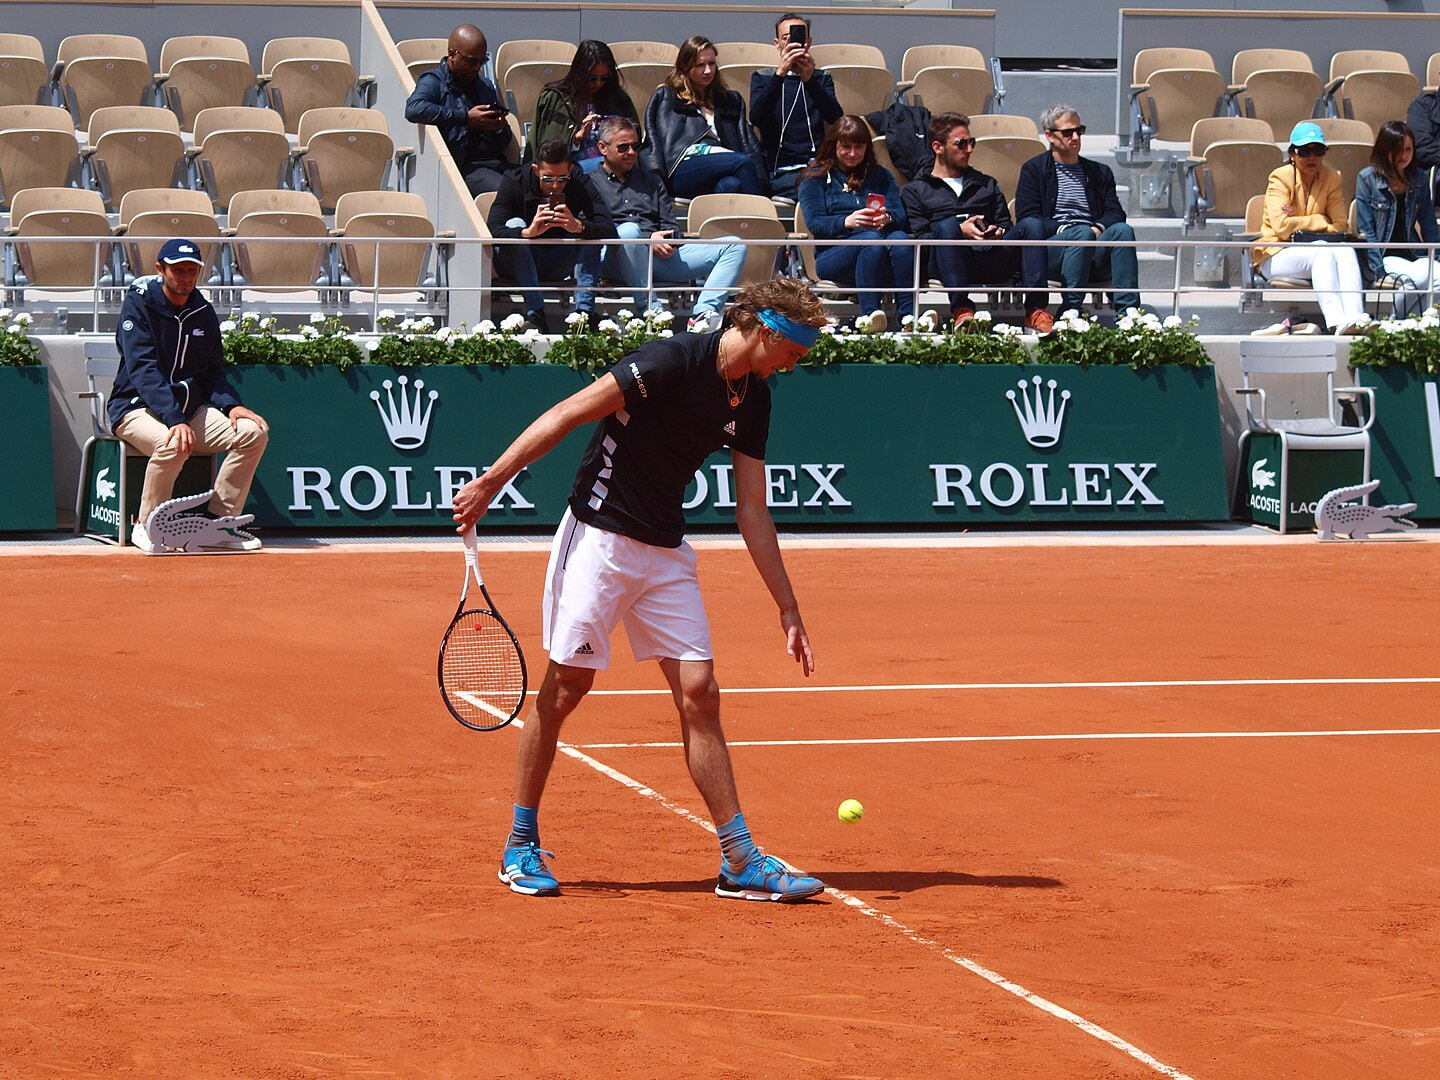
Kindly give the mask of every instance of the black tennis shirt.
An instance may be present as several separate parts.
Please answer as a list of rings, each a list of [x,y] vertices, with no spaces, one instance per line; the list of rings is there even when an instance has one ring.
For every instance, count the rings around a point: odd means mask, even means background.
[[[770,387],[752,375],[745,375],[744,400],[732,410],[725,381],[716,368],[721,332],[699,335],[684,333],[645,344],[610,368],[623,393],[626,405],[600,422],[584,454],[568,501],[573,515],[583,522],[657,547],[676,548],[684,541],[684,492],[710,453],[727,446],[755,459],[764,459],[771,409]]]

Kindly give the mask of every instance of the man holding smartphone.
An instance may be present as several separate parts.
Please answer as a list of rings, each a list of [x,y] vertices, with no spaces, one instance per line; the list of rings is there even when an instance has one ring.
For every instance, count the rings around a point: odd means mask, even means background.
[[[926,134],[936,157],[930,173],[906,184],[901,193],[914,237],[955,242],[921,249],[950,295],[952,325],[959,329],[976,314],[966,288],[975,284],[1008,284],[1014,277],[1019,263],[1014,249],[995,246],[989,242],[1006,237],[1012,225],[1005,195],[994,179],[968,165],[976,142],[970,133],[968,116],[957,113],[942,113],[933,117]],[[922,269],[922,282],[930,271]]]
[[[811,39],[809,20],[789,12],[776,20],[774,45],[780,55],[775,70],[754,72],[751,77],[750,120],[759,133],[763,157],[775,195],[793,197],[798,176],[814,157],[830,125],[844,114],[836,97],[832,76],[816,68],[809,51]]]
[[[507,119],[507,110],[501,106],[496,89],[480,74],[489,58],[487,39],[478,27],[462,23],[450,33],[446,60],[420,76],[405,106],[406,121],[438,127],[472,195],[499,190],[501,178],[516,167],[510,156],[513,138]]]

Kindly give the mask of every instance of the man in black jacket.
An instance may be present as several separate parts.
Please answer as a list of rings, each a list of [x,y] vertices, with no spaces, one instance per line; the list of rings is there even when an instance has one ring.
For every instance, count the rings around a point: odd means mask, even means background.
[[[1016,273],[1017,259],[1013,249],[993,246],[986,242],[1004,237],[1012,224],[1005,196],[994,179],[970,167],[969,162],[976,141],[970,135],[968,116],[957,113],[941,113],[932,118],[927,135],[936,157],[930,173],[906,184],[901,193],[913,237],[967,242],[923,248],[945,287],[950,290],[951,318],[958,329],[976,314],[965,288],[972,284],[1008,284]],[[928,277],[928,270],[922,269],[922,281]]]
[[[472,196],[498,190],[502,176],[515,168],[507,156],[513,137],[495,88],[479,74],[489,57],[487,39],[475,25],[461,24],[449,36],[447,57],[435,68],[422,74],[405,105],[405,118],[409,122],[436,126],[447,144]]]
[[[567,142],[552,139],[540,145],[537,162],[504,176],[486,222],[493,237],[552,241],[569,237],[588,240],[614,239],[618,236],[608,209],[583,172],[572,164]],[[516,280],[524,294],[527,323],[545,333],[551,332],[539,283],[541,277],[559,280],[573,275],[575,282],[575,307],[589,322],[592,316],[602,249],[599,245],[575,246],[551,242],[499,245],[493,250],[496,272]]]
[[[204,262],[196,243],[174,238],[161,247],[155,267],[158,277],[141,277],[126,292],[116,336],[122,360],[106,409],[115,435],[149,457],[132,542],[147,554],[157,551],[145,526],[151,511],[172,497],[175,480],[190,454],[225,452],[208,509],[214,515],[235,516],[242,512],[258,464],[268,442],[268,423],[244,405],[223,374],[223,336],[213,307],[196,288]],[[259,550],[259,539],[238,539],[220,546],[232,550]]]
[[[1428,170],[1440,165],[1440,93],[1431,91],[1420,94],[1410,105],[1407,114],[1407,122],[1414,135],[1414,155],[1413,164]],[[1435,190],[1440,190],[1438,183]]]
[[[1113,172],[1104,164],[1080,157],[1081,138],[1086,130],[1075,107],[1056,104],[1045,111],[1040,121],[1052,149],[1027,161],[1022,167],[1017,184],[1014,238],[1036,240],[1134,241],[1135,235],[1118,200]],[[1022,257],[1021,284],[1041,291],[1027,294],[1027,326],[1043,334],[1053,329],[1053,317],[1046,311],[1048,278],[1057,275],[1064,284],[1063,307],[1078,309],[1091,276],[1112,278],[1115,307],[1120,312],[1139,306],[1137,250],[1132,246],[1105,247],[1053,247],[1047,249],[1031,248],[1026,251],[1045,251],[1046,260]]]
[[[793,198],[799,174],[812,160],[829,127],[845,113],[835,95],[833,79],[827,72],[817,69],[808,49],[812,40],[809,20],[791,12],[777,19],[774,44],[780,56],[774,71],[753,72],[750,87],[750,120],[759,133],[765,168],[768,172],[774,194]]]

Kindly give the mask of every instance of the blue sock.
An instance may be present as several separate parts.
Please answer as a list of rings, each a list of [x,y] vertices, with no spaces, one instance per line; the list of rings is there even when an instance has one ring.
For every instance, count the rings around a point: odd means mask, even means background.
[[[748,827],[742,814],[738,814],[727,823],[716,826],[723,857],[733,868],[738,869],[746,865],[757,853],[756,845],[751,837]]]
[[[513,807],[513,817],[512,828],[506,846],[511,847],[527,844],[539,845],[538,816],[538,808],[523,807],[517,804]]]

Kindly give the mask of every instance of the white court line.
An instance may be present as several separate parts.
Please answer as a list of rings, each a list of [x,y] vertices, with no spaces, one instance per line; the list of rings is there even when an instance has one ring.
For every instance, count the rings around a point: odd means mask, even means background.
[[[1171,680],[951,683],[911,684],[795,685],[773,687],[722,687],[722,695],[743,694],[780,694],[846,692],[880,692],[984,690],[1172,688],[1267,686],[1439,684],[1440,677],[1336,677],[1332,678],[1256,678],[1205,680]],[[668,688],[632,689],[591,690],[587,696],[672,696]]]
[[[853,909],[897,932],[913,943],[938,953],[947,959],[1042,1011],[1066,1022],[1129,1056],[1172,1080],[1193,1080],[1186,1073],[1157,1059],[1119,1036],[1065,1008],[1056,1004],[934,940],[921,935],[892,916],[871,907],[857,897],[828,886],[825,892]],[[712,834],[717,831],[710,822],[627,775],[606,765],[574,746],[562,742],[556,745],[559,752],[579,761]],[[516,719],[511,726],[523,728],[524,722]]]
[[[730,747],[843,746],[906,744],[985,743],[1041,741],[1291,738],[1347,737],[1440,734],[1440,728],[1393,729],[1371,729],[1263,731],[1067,733],[1041,734],[910,737],[878,737],[866,738],[726,741]],[[638,742],[634,743],[592,743],[576,744],[586,749],[675,748],[684,746],[679,742]]]
[[[504,721],[508,719],[510,715],[508,711],[500,709],[490,704],[478,695],[472,692],[464,691],[459,691],[456,696],[476,707],[490,714],[498,720]]]

